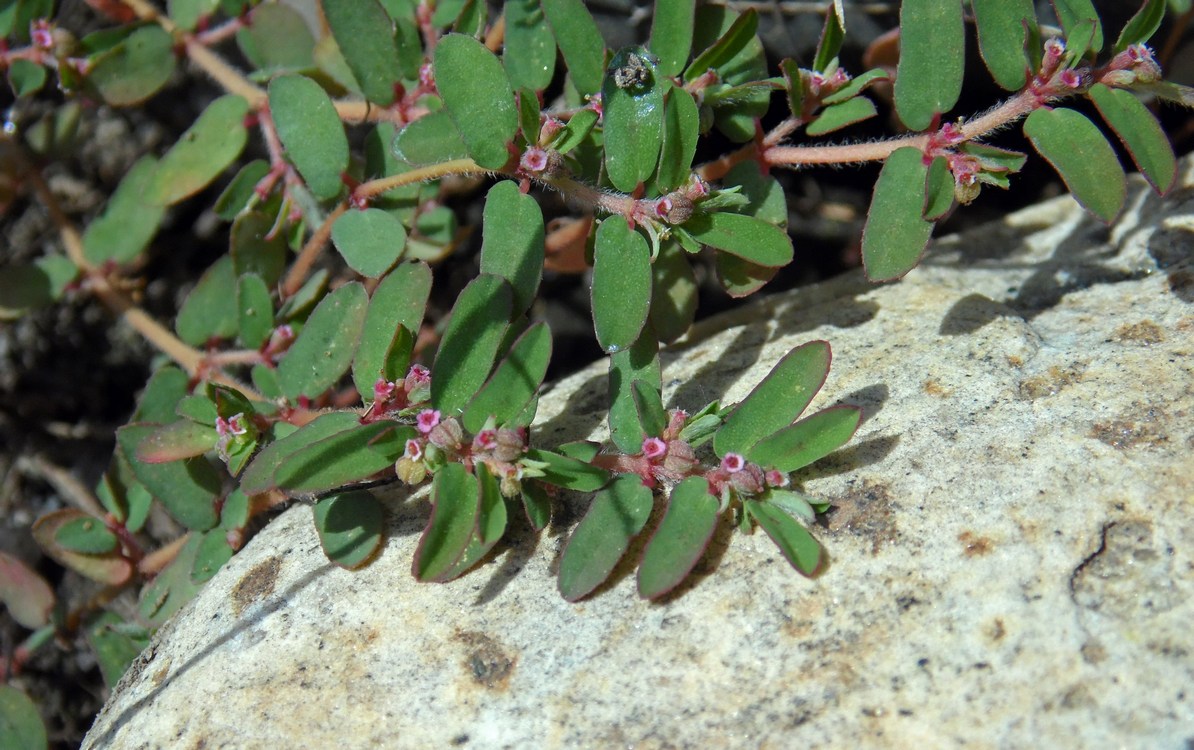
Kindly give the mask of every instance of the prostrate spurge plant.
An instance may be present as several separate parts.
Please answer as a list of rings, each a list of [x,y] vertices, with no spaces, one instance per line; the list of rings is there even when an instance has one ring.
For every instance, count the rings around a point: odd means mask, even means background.
[[[1089,0],[1054,0],[1062,29],[1042,30],[1029,0],[905,0],[893,106],[910,134],[870,143],[819,146],[814,140],[877,114],[868,88],[893,76],[882,68],[851,75],[837,61],[845,27],[831,9],[814,60],[767,69],[754,12],[659,0],[648,46],[609,51],[580,0],[514,0],[493,20],[482,1],[324,0],[327,34],[317,39],[290,6],[241,0],[172,0],[165,16],[144,0],[92,2],[122,24],[78,39],[54,24],[50,2],[8,2],[0,17],[9,45],[0,55],[18,97],[35,96],[52,73],[66,93],[119,106],[136,105],[159,91],[183,56],[226,89],[162,157],[145,156],[132,167],[99,217],[77,234],[31,164],[62,152],[81,111],[71,103],[26,130],[7,167],[32,185],[56,215],[67,254],[4,270],[5,307],[11,315],[57,298],[68,288],[95,295],[175,361],[155,372],[95,494],[103,512],[63,509],[37,522],[36,538],[58,562],[112,588],[144,583],[137,627],[160,625],[243,544],[250,519],[289,498],[315,498],[315,522],[327,556],[350,569],[366,563],[382,543],[382,508],[361,483],[430,481],[434,508],[412,564],[417,579],[444,582],[465,573],[500,542],[513,512],[543,530],[557,489],[595,493],[560,560],[559,589],[569,601],[585,596],[605,581],[636,535],[649,534],[638,570],[638,592],[651,599],[669,592],[689,574],[721,520],[764,529],[795,568],[811,575],[822,554],[806,527],[823,508],[790,486],[790,474],[842,446],[858,426],[860,410],[842,405],[800,418],[827,376],[830,345],[815,341],[791,351],[741,404],[668,411],[662,402],[659,345],[680,338],[694,320],[697,287],[690,257],[708,251],[730,296],[751,295],[794,259],[783,192],[770,168],[883,160],[861,246],[871,279],[896,279],[915,267],[936,221],[989,185],[1005,188],[1026,157],[981,143],[982,136],[1025,117],[1025,133],[1088,210],[1110,221],[1126,200],[1123,170],[1097,126],[1060,101],[1089,96],[1156,190],[1165,191],[1176,177],[1174,152],[1136,91],[1180,101],[1188,92],[1164,81],[1146,42],[1161,22],[1166,3],[1148,0],[1110,47]],[[547,325],[531,316],[543,269],[583,266],[591,265],[595,339],[609,355],[609,445],[539,445],[530,427],[553,344]],[[213,208],[229,224],[229,251],[202,276],[168,331],[121,291],[145,258],[166,208],[193,196],[237,163],[252,132],[263,142],[269,159],[243,162]],[[425,317],[436,263],[456,249],[457,219],[440,201],[447,177],[488,175],[479,274],[462,290],[443,327]],[[981,116],[947,119],[961,89],[965,19],[975,21],[982,59],[1010,98]],[[115,675],[136,652],[131,627],[109,612],[89,622]],[[189,533],[176,544],[145,554],[138,535],[155,500]],[[7,600],[37,603],[27,620],[33,648],[63,623],[46,624],[53,596],[29,577]],[[536,193],[561,192],[578,213],[547,236]],[[713,128],[742,146],[707,165],[692,166],[698,143]],[[253,72],[245,74],[216,54],[233,40]],[[764,133],[759,119],[779,105],[791,114]],[[364,153],[351,152],[345,126],[364,131]],[[645,530],[656,502],[667,503],[653,529]]]

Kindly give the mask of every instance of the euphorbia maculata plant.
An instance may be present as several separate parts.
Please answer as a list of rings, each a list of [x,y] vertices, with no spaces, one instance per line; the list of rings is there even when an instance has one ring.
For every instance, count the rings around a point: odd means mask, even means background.
[[[430,483],[433,509],[412,564],[418,580],[447,582],[491,555],[517,512],[537,531],[550,524],[557,491],[592,493],[590,509],[572,532],[559,565],[559,590],[572,601],[601,586],[637,535],[647,535],[637,574],[642,597],[661,597],[687,578],[720,522],[762,528],[797,571],[816,573],[823,555],[808,527],[825,506],[799,492],[797,471],[844,445],[860,422],[859,408],[838,405],[801,418],[830,369],[830,347],[820,340],[796,348],[739,404],[663,404],[659,347],[682,338],[697,313],[694,256],[709,255],[726,293],[739,298],[757,291],[795,257],[777,168],[882,161],[862,239],[863,265],[873,281],[898,279],[916,266],[936,222],[987,186],[1008,188],[1026,156],[982,143],[984,136],[1017,122],[1086,208],[1110,222],[1126,201],[1124,172],[1100,128],[1063,102],[1088,97],[1158,192],[1176,180],[1175,154],[1140,94],[1189,101],[1187,90],[1165,82],[1146,42],[1163,19],[1165,1],[1148,0],[1111,45],[1089,0],[1054,0],[1060,28],[1040,26],[1031,0],[905,0],[900,13],[900,59],[895,68],[848,72],[838,61],[844,19],[831,7],[814,58],[767,68],[754,11],[658,0],[648,44],[610,51],[581,0],[513,0],[497,16],[477,1],[324,0],[317,31],[287,4],[233,0],[171,1],[167,14],[145,0],[89,2],[117,24],[78,39],[54,22],[52,3],[18,3],[0,18],[8,43],[0,55],[17,96],[34,97],[54,78],[68,102],[12,140],[6,168],[52,208],[66,253],[3,270],[4,308],[11,315],[69,294],[94,295],[174,361],[154,371],[130,424],[118,430],[116,456],[95,491],[39,521],[33,533],[56,561],[113,589],[143,584],[137,627],[157,627],[244,544],[251,519],[292,498],[313,499],[316,529],[331,560],[350,569],[368,563],[382,544],[384,510],[364,487],[383,482]],[[66,149],[82,100],[135,107],[165,86],[182,58],[225,90],[162,156],[143,156],[81,233],[59,209],[34,165]],[[595,340],[609,356],[608,444],[541,445],[532,422],[552,350],[552,332],[533,310],[544,269],[590,269]],[[227,225],[228,251],[206,270],[168,328],[144,313],[123,290],[148,256],[164,213],[220,180],[225,186],[213,210]],[[442,201],[467,175],[485,187],[478,271],[441,320],[427,316],[438,265],[461,248],[456,216]],[[1009,98],[983,115],[958,115],[966,24],[973,22],[983,60]],[[893,83],[894,111],[908,132],[885,140],[822,146],[817,140],[877,114],[871,86]],[[49,637],[52,596],[32,582],[4,592],[8,602],[30,603],[31,648]],[[146,553],[140,533],[154,501],[188,531],[177,543]],[[693,165],[699,143],[714,129],[737,145],[714,161]],[[539,197],[560,192],[575,212],[546,231]],[[136,638],[108,612],[97,637]],[[266,158],[241,159],[252,137]]]

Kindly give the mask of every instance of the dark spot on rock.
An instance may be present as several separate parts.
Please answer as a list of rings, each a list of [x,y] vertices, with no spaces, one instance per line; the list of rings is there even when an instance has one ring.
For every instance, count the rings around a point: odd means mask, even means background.
[[[938,397],[945,398],[951,396],[951,391],[945,388],[937,381],[932,379],[928,379],[923,382],[922,387],[926,394]]]
[[[169,674],[170,662],[168,659],[167,662],[156,672],[152,678],[153,687],[158,687],[165,681]]]
[[[517,657],[509,655],[497,641],[483,633],[472,631],[457,632],[456,639],[466,646],[466,653],[464,661],[464,667],[474,683],[492,690],[504,691],[516,665]]]
[[[1087,435],[1119,450],[1141,447],[1155,447],[1168,443],[1169,437],[1162,425],[1167,415],[1159,409],[1151,408],[1145,411],[1138,420],[1120,419],[1095,423]]]
[[[462,734],[455,737],[450,741],[453,746],[462,746],[466,744],[470,741],[470,736],[466,734]]]
[[[1076,363],[1064,368],[1052,365],[1046,373],[1028,378],[1021,382],[1019,388],[1019,395],[1022,400],[1035,400],[1039,398],[1056,394],[1066,387],[1081,380],[1081,376],[1085,369],[1085,365]]]
[[[884,544],[894,541],[898,534],[894,516],[892,512],[892,502],[889,488],[886,484],[864,480],[860,488],[832,501],[833,511],[829,518],[828,527],[832,532],[845,532],[871,539],[871,553],[876,555]]]
[[[1003,619],[998,617],[993,620],[989,634],[991,641],[997,643],[1005,637],[1006,631]]]
[[[966,557],[984,556],[990,552],[994,546],[992,540],[986,537],[976,535],[969,531],[965,531],[957,536],[957,540],[963,544],[963,552]]]
[[[1159,343],[1165,340],[1164,333],[1160,326],[1148,319],[1134,324],[1124,324],[1118,327],[1111,338],[1115,341],[1125,343],[1137,343],[1147,345]]]
[[[1170,610],[1182,599],[1175,586],[1173,564],[1173,548],[1163,539],[1158,539],[1150,520],[1138,518],[1109,522],[1103,527],[1097,548],[1075,568],[1070,581],[1071,594],[1076,604],[1087,609],[1126,620],[1145,619]]]
[[[1106,660],[1108,655],[1104,646],[1098,640],[1090,640],[1083,644],[1080,650],[1081,654],[1085,662],[1095,665],[1099,664]]]
[[[231,592],[233,603],[234,613],[238,618],[244,610],[252,604],[265,598],[273,593],[282,563],[280,556],[274,556],[255,565],[236,585]]]

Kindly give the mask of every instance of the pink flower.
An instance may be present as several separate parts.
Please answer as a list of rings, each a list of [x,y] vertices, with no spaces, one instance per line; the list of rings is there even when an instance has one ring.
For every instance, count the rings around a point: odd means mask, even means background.
[[[533,146],[527,149],[522,155],[520,159],[520,169],[530,173],[540,173],[547,169],[549,161],[547,152],[543,149]]]
[[[373,391],[374,401],[384,403],[393,396],[397,389],[397,384],[391,381],[388,381],[383,378],[379,378],[375,383],[373,387]]]
[[[430,383],[430,371],[423,365],[416,364],[411,366],[404,381],[405,386],[408,392],[420,386]]]
[[[489,451],[494,449],[497,445],[497,434],[495,430],[490,429],[479,432],[475,437],[473,443],[474,450],[478,450]]]
[[[422,459],[423,455],[423,449],[421,443],[415,439],[408,439],[405,444],[404,458],[406,458],[412,461],[418,461]]]
[[[775,487],[784,487],[788,486],[790,480],[788,475],[777,470],[766,471],[765,480],[768,486]]]
[[[742,471],[746,464],[745,458],[739,454],[730,452],[723,457],[720,468],[728,473],[733,474]]]
[[[417,429],[423,434],[429,434],[440,422],[442,413],[438,410],[423,410],[417,416]]]
[[[644,440],[642,444],[642,451],[645,458],[652,460],[663,457],[667,451],[667,444],[659,438],[655,437],[649,437]]]
[[[31,22],[30,33],[31,40],[36,47],[47,50],[53,48],[53,37],[52,28],[48,20],[44,19],[39,19]]]

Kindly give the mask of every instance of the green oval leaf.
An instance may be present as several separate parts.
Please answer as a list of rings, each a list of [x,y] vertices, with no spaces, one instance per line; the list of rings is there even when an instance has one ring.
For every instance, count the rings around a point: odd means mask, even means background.
[[[594,249],[594,265],[591,295],[594,325],[598,343],[608,354],[628,348],[637,339],[644,326],[650,306],[652,282],[650,252],[645,238],[630,227],[622,216],[614,216],[603,221],[597,230]]]
[[[718,69],[725,65],[746,48],[755,37],[758,25],[758,15],[751,9],[736,17],[719,37],[696,57],[684,72],[684,82],[691,82],[710,69]],[[697,24],[697,30],[703,29],[701,24]]]
[[[405,442],[417,434],[413,428],[386,420],[358,425],[315,441],[278,459],[273,475],[273,485],[290,495],[309,495],[329,491],[371,478],[375,474],[392,468],[395,462],[403,453]]]
[[[428,165],[466,157],[469,153],[460,132],[447,112],[437,110],[406,125],[394,138],[393,150],[396,157],[413,166]]]
[[[237,303],[239,315],[238,338],[245,347],[252,349],[258,349],[268,340],[274,328],[274,311],[269,288],[257,273],[249,273],[241,276],[237,283]]]
[[[313,507],[313,517],[322,548],[330,561],[343,568],[356,570],[370,560],[381,546],[384,528],[384,511],[377,499],[366,491],[354,491],[321,498]]]
[[[243,122],[248,110],[248,102],[240,96],[225,95],[212,102],[163,157],[146,189],[142,200],[157,205],[170,205],[198,192],[223,172],[240,154],[247,140],[247,132]]]
[[[639,596],[650,599],[664,595],[685,579],[704,553],[717,525],[719,503],[718,498],[709,493],[707,481],[702,477],[689,477],[672,490],[664,517],[645,548],[637,579]]]
[[[500,61],[481,43],[469,36],[448,33],[436,45],[434,56],[436,84],[445,106],[462,137],[472,158],[481,166],[488,169],[501,169],[511,157],[507,147],[518,131],[518,113],[512,88]]]
[[[831,351],[826,341],[812,341],[793,349],[778,362],[769,373],[729,414],[714,438],[714,449],[719,457],[731,452],[743,455],[759,440],[789,425],[801,414],[824,383],[830,367]]]
[[[31,264],[16,264],[0,267],[0,320],[13,319],[32,309],[48,306],[61,297],[67,285],[78,276],[79,270],[71,261],[61,256],[51,254]]]
[[[699,110],[692,95],[682,88],[672,87],[668,93],[664,111],[664,126],[656,184],[660,192],[665,194],[683,185],[689,177],[699,135]]]
[[[931,235],[933,224],[924,218],[925,190],[928,173],[921,150],[905,146],[896,150],[886,160],[876,183],[862,238],[862,252],[867,278],[873,281],[885,281],[900,277],[916,266]]]
[[[145,250],[157,231],[165,212],[164,206],[149,204],[141,196],[151,182],[157,167],[157,160],[148,154],[137,160],[125,175],[110,198],[101,215],[89,224],[83,236],[84,258],[98,266],[110,261],[120,264],[132,262]]]
[[[331,236],[334,244],[349,267],[366,277],[376,278],[381,276],[397,262],[405,248],[406,234],[402,223],[389,212],[376,208],[368,208],[343,214],[333,225]]]
[[[527,460],[536,464],[543,475],[540,479],[545,483],[566,489],[583,492],[591,492],[599,489],[607,484],[610,478],[610,473],[583,460],[553,452],[534,449],[529,449],[526,455]]]
[[[960,95],[965,58],[962,3],[957,0],[903,0],[900,12],[900,55],[894,88],[895,105],[900,120],[911,129],[920,131],[929,128],[934,117],[951,110]]]
[[[173,38],[155,23],[137,29],[121,42],[90,57],[91,66],[86,76],[86,84],[111,106],[126,106],[137,104],[150,97],[166,84],[173,74],[176,63]]]
[[[595,494],[591,505],[569,539],[560,561],[558,583],[559,592],[568,601],[575,601],[589,594],[608,578],[614,567],[626,552],[630,542],[642,529],[649,517],[653,503],[652,493],[637,475],[621,475],[609,487]]]
[[[868,98],[859,96],[824,108],[821,112],[806,128],[806,134],[810,136],[820,136],[868,119],[876,115],[877,111],[872,101]]]
[[[827,10],[826,17],[815,54],[812,69],[819,72],[824,72],[837,57],[843,43],[845,31],[843,24],[843,18],[838,16],[838,8],[834,7]]]
[[[838,104],[854,98],[868,87],[877,82],[890,80],[890,75],[886,70],[880,68],[870,70],[852,79],[845,85],[828,96],[823,97],[822,103],[827,105]]]
[[[315,81],[300,75],[288,75],[273,79],[269,86],[269,106],[279,138],[286,150],[286,154],[316,197],[324,200],[336,197],[344,187],[341,176],[347,168],[349,155],[347,139],[341,122],[329,97]]]
[[[744,505],[746,511],[759,524],[780,550],[793,568],[806,575],[812,575],[820,565],[821,555],[821,546],[804,527],[782,509],[769,503],[755,500],[745,500]]]
[[[1111,147],[1097,127],[1081,113],[1065,108],[1039,109],[1030,114],[1024,125],[1024,131],[1035,148],[1057,171],[1073,195],[1087,210],[1109,223],[1117,216],[1126,199],[1126,183],[1122,169]]]
[[[1032,30],[1036,28],[1037,22],[1032,0],[972,0],[972,9],[975,16],[980,54],[996,82],[1004,89],[1014,91],[1023,87],[1031,70],[1025,47]]]
[[[366,399],[371,398],[373,385],[380,376],[392,382],[404,376],[408,367],[415,336],[420,328],[432,281],[430,268],[423,262],[403,263],[388,274],[376,288],[370,300],[359,345],[352,364],[353,379],[358,390]]]
[[[72,508],[52,512],[39,518],[32,526],[31,532],[38,545],[52,558],[60,564],[92,580],[109,585],[119,585],[128,580],[133,570],[132,564],[117,552],[110,552],[106,554],[87,554],[70,550],[57,542],[57,535],[60,529],[70,523],[85,519],[95,520],[83,512]]]
[[[89,516],[70,520],[58,527],[54,536],[55,543],[64,549],[78,553],[102,555],[116,551],[119,546],[118,538],[105,525],[101,520]]]
[[[609,374],[609,406],[608,419],[612,441],[623,453],[634,454],[641,452],[646,431],[640,420],[634,394],[635,383],[640,381],[647,386],[661,392],[662,384],[661,368],[658,353],[658,343],[654,332],[647,325],[634,345],[611,355]]]
[[[195,584],[201,584],[211,579],[218,571],[233,555],[234,551],[228,542],[228,531],[221,526],[204,533],[193,560],[190,573],[190,581]]]
[[[861,410],[856,407],[838,406],[820,411],[755,443],[745,455],[751,461],[765,468],[771,468],[786,473],[802,468],[829,454],[846,443],[853,435],[861,420]]]
[[[328,2],[320,6],[334,38],[361,91],[369,101],[387,107],[394,101],[396,84],[402,77],[393,25],[384,8],[375,0],[353,0],[353,2]]]
[[[427,527],[423,533],[415,553],[412,570],[415,579],[425,582],[439,580],[465,553],[476,528],[480,502],[480,489],[478,479],[458,463],[448,463],[435,474],[433,485],[433,511]]]
[[[503,5],[506,23],[506,38],[503,55],[503,64],[514,89],[528,89],[538,92],[549,85],[554,74],[556,58],[556,43],[538,0],[510,0]]]
[[[526,403],[535,396],[546,374],[552,350],[551,332],[546,323],[540,322],[533,325],[514,342],[505,358],[501,361],[486,384],[470,402],[461,419],[466,430],[476,433],[482,429],[488,418],[493,417],[498,426],[510,425],[519,414]]]
[[[0,551],[0,600],[5,606],[14,621],[22,627],[32,630],[42,627],[48,623],[55,599],[54,594],[44,579],[14,555]]]
[[[1173,186],[1177,175],[1177,164],[1172,146],[1154,115],[1129,91],[1109,88],[1102,84],[1095,84],[1088,93],[1102,116],[1115,132],[1129,152],[1137,166],[1156,192],[1163,194]]]
[[[1163,19],[1167,6],[1166,0],[1147,0],[1125,26],[1112,49],[1113,54],[1118,54],[1134,44],[1141,44],[1147,42],[1158,29]]]
[[[275,225],[278,217],[261,211],[248,211],[237,216],[233,222],[230,235],[230,252],[235,273],[238,277],[248,273],[254,273],[260,276],[267,286],[272,287],[276,285],[285,267],[289,256],[286,232]]]
[[[237,43],[245,57],[262,72],[274,74],[311,69],[314,65],[315,40],[303,16],[292,7],[279,3],[267,3],[256,6],[248,16],[249,25],[237,32]]]
[[[201,455],[216,446],[217,437],[213,422],[206,424],[201,424],[185,418],[160,427],[148,434],[144,440],[137,446],[136,459],[146,463],[162,463],[190,458]]]
[[[649,319],[657,337],[662,342],[669,343],[676,340],[686,332],[694,321],[697,307],[699,287],[694,271],[685,254],[674,241],[663,242],[652,269],[652,287]]]
[[[222,481],[220,472],[203,457],[199,457],[165,463],[151,464],[136,459],[137,447],[159,428],[154,424],[134,423],[117,430],[117,441],[123,454],[128,460],[137,478],[180,524],[190,529],[204,531],[215,526],[219,519],[215,504],[222,495]]]
[[[954,188],[955,182],[949,167],[948,159],[943,156],[936,156],[930,164],[926,177],[925,200],[923,215],[927,220],[934,221],[945,215],[953,206],[955,194]]]
[[[695,3],[690,0],[656,0],[652,21],[649,46],[652,53],[659,61],[659,75],[673,78],[683,71],[691,50],[694,26]]]
[[[641,46],[620,50],[611,60],[602,88],[604,155],[607,176],[616,189],[631,193],[640,182],[645,182],[654,173],[659,158],[664,118],[664,81],[659,78],[653,59]]]
[[[510,285],[502,278],[482,273],[468,284],[458,297],[432,367],[432,403],[447,415],[454,415],[462,411],[488,378],[510,320],[512,305],[512,291]]]
[[[203,540],[203,535],[193,533],[172,562],[159,573],[148,586],[142,588],[138,609],[141,619],[150,626],[160,626],[195,596],[200,586],[192,580],[191,575],[194,568],[194,563]]]
[[[175,322],[175,330],[184,342],[197,347],[205,345],[211,338],[230,338],[236,335],[238,321],[238,312],[235,306],[228,304],[229,290],[235,288],[236,283],[231,256],[225,255],[209,268],[184,300]]]
[[[0,686],[0,746],[24,750],[43,750],[48,747],[48,739],[45,726],[36,704],[25,694],[13,686],[5,684]]]
[[[169,16],[179,27],[189,31],[194,30],[200,21],[214,13],[219,4],[219,0],[168,0],[167,7]]]
[[[501,539],[504,534],[508,520],[505,500],[501,494],[499,482],[488,470],[485,464],[481,462],[476,468],[478,482],[480,490],[476,526],[471,538],[463,554],[458,561],[434,580],[438,582],[445,582],[460,576],[484,557]]]
[[[596,24],[582,0],[541,0],[541,6],[564,59],[573,84],[581,95],[597,93],[601,88],[604,72],[604,43]]]
[[[770,268],[777,268],[789,264],[793,257],[793,249],[791,240],[785,231],[770,223],[751,216],[725,212],[695,215],[682,227],[701,243],[727,252],[753,264]]]
[[[571,117],[565,127],[559,131],[550,144],[551,148],[562,154],[567,154],[583,142],[586,137],[591,133],[600,116],[594,109],[586,108],[578,111]]]
[[[533,530],[537,532],[541,531],[547,526],[551,519],[551,500],[542,484],[538,482],[523,481],[521,491],[521,498],[526,516]]]
[[[529,308],[535,297],[540,283],[545,255],[543,218],[537,200],[522,193],[515,182],[506,180],[497,183],[489,191],[486,198],[483,219],[483,239],[480,263],[480,272],[504,278],[508,281],[513,292],[513,315],[521,314]]]
[[[354,282],[340,287],[325,297],[314,310],[292,345],[279,363],[277,370],[279,383],[285,395],[292,400],[302,396],[314,398],[332,386],[349,367],[361,333],[368,305],[368,297],[361,283]]]
[[[1060,22],[1064,30],[1067,41],[1078,34],[1077,29],[1085,24],[1093,24],[1093,35],[1087,49],[1097,53],[1102,49],[1103,41],[1103,34],[1100,20],[1091,0],[1051,0]]]
[[[261,494],[275,487],[274,477],[275,471],[286,458],[322,440],[338,433],[358,427],[360,423],[359,415],[345,410],[321,414],[309,423],[294,431],[269,443],[255,456],[240,478],[241,491],[250,496]]]
[[[142,627],[125,621],[113,611],[103,612],[87,621],[85,631],[86,640],[94,653],[105,683],[108,689],[113,689],[124,673],[149,643],[149,633]]]

